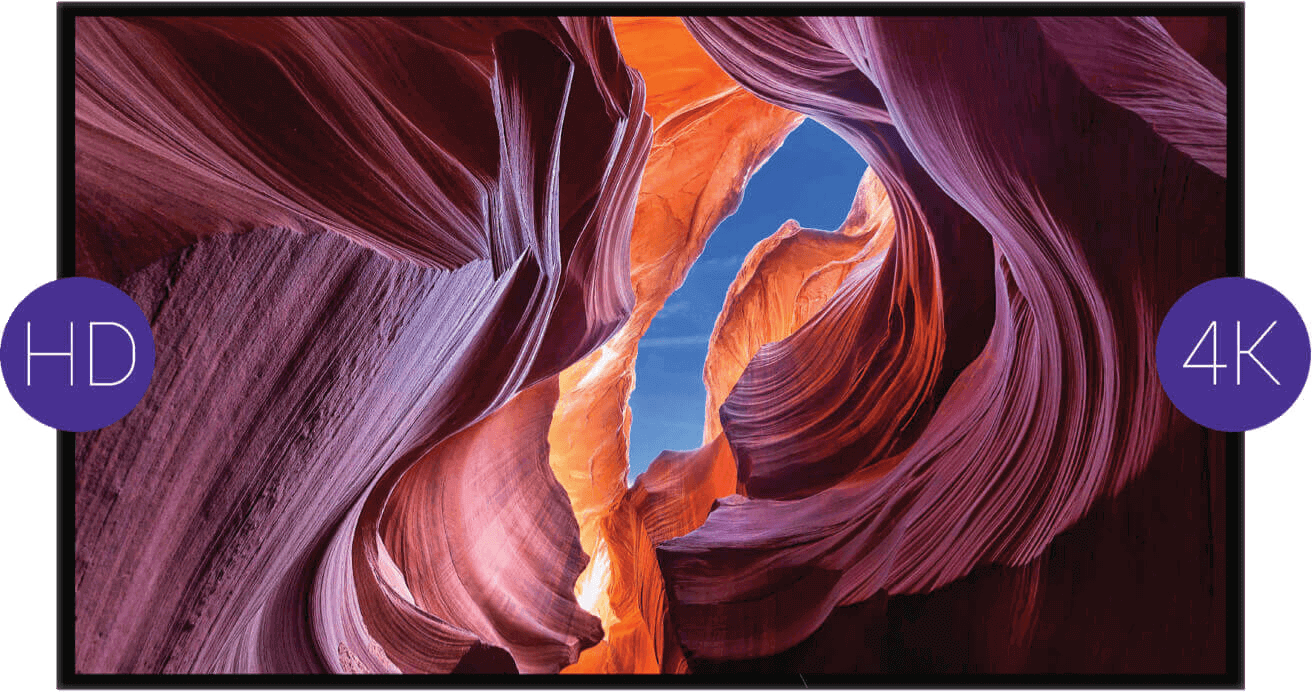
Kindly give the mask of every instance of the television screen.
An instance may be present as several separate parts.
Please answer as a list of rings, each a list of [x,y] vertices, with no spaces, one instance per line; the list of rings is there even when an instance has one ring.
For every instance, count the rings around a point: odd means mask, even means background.
[[[1152,16],[1078,16],[1039,7],[979,8],[989,16],[944,15],[937,7],[847,6],[838,16],[575,16],[580,6],[490,17],[486,6],[331,7],[88,6],[61,6],[62,275],[102,280],[131,297],[149,323],[155,358],[139,401],[117,423],[61,436],[62,684],[175,684],[446,685],[426,675],[496,674],[460,684],[633,684],[539,677],[551,674],[670,674],[652,685],[1238,684],[1239,435],[1196,424],[1164,390],[1154,349],[1167,310],[1197,284],[1241,273],[1236,113],[1240,96],[1237,5],[1140,8]]]

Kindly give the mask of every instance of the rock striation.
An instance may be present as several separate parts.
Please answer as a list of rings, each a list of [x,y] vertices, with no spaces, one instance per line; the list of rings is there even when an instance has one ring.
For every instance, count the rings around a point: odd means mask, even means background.
[[[1214,673],[1227,671],[1227,485],[1236,477],[1224,435],[1190,423],[1167,400],[1155,374],[1154,335],[1168,307],[1193,285],[1228,272],[1226,23],[1204,18],[967,18],[803,17],[577,18],[78,17],[75,26],[75,269],[123,287],[150,317],[158,352],[154,379],[139,407],[113,426],[76,436],[74,448],[74,670],[84,673]],[[704,445],[661,454],[630,484],[630,399],[641,338],[759,168],[806,116],[840,134],[868,163],[843,226],[827,232],[784,220],[752,250],[727,293],[706,354]]]
[[[1174,300],[1193,284],[1225,274],[1225,179],[1216,173],[1216,99],[1193,101],[1199,128],[1180,133],[1130,94],[1119,103],[1085,84],[1096,76],[1064,38],[1073,24],[1088,42],[1110,43],[1164,35],[1154,20],[931,19],[829,18],[690,18],[687,26],[725,69],[763,98],[808,113],[841,134],[865,157],[893,199],[895,234],[888,257],[868,279],[856,271],[845,280],[872,308],[841,319],[843,288],[805,328],[757,352],[719,412],[748,492],[711,513],[702,528],[657,547],[679,640],[696,663],[769,658],[806,644],[840,609],[899,595],[933,594],[992,565],[1022,570],[1045,563],[1060,535],[1112,502],[1156,462],[1191,475],[1189,490],[1158,485],[1180,517],[1163,530],[1191,543],[1215,530],[1218,467],[1213,467],[1221,437],[1179,417],[1163,395],[1154,373],[1154,329]],[[1147,632],[1167,621],[1210,630],[1205,649],[1223,651],[1214,628],[1216,569],[1208,569],[1202,589],[1149,617],[1128,613],[1121,632]],[[1086,613],[1094,602],[1066,563],[1025,581],[1041,598]],[[1129,639],[1094,653],[1070,655],[1059,668],[1143,672],[1153,667]],[[1153,54],[1186,91],[1205,94],[1219,87],[1214,77],[1179,49]],[[1123,524],[1102,557],[1116,561],[1145,557]],[[1101,71],[1133,72],[1141,56],[1109,52]],[[1052,663],[1020,646],[1015,671],[1051,670]],[[988,600],[1004,612],[1036,601],[1022,592]],[[1216,666],[1217,658],[1171,655],[1172,667]],[[1190,573],[1172,555],[1152,581]],[[968,650],[954,665],[988,666],[982,651]],[[900,455],[886,474],[862,472]],[[1212,566],[1215,544],[1196,556]]]
[[[585,559],[567,497],[550,472],[545,440],[560,372],[606,340],[627,319],[633,303],[627,255],[638,185],[651,137],[641,80],[624,65],[606,19],[79,18],[76,28],[78,271],[121,282],[151,316],[159,354],[154,382],[139,408],[115,425],[77,438],[76,669],[85,672],[556,672],[601,638],[601,624],[571,597]]]

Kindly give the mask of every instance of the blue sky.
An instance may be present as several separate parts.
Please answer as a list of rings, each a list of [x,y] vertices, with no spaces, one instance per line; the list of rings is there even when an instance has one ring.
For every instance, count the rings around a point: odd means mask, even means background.
[[[705,401],[702,373],[711,333],[728,289],[749,251],[791,217],[807,228],[835,230],[845,219],[866,164],[842,139],[809,118],[799,126],[748,183],[739,209],[715,230],[681,287],[670,297],[639,344],[635,387],[630,403],[634,413],[630,444],[630,479],[642,472],[663,449],[686,450],[701,446]]]

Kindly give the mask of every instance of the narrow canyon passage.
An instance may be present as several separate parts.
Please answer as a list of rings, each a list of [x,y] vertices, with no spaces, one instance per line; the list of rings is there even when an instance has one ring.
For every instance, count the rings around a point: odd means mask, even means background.
[[[150,314],[160,357],[151,390],[129,417],[76,439],[76,669],[83,672],[662,673],[729,671],[908,673],[1215,672],[1225,651],[1227,479],[1236,473],[1224,436],[1179,416],[1157,384],[1151,342],[1163,313],[1189,287],[1227,272],[1226,86],[1212,66],[1219,26],[1188,22],[1179,44],[1155,18],[898,17],[80,18],[77,25],[76,272],[118,284]]]
[[[834,230],[844,222],[866,164],[847,142],[810,118],[793,131],[767,162],[748,180],[740,208],[717,227],[681,286],[668,298],[639,344],[635,389],[629,400],[634,419],[630,435],[630,481],[645,469],[662,450],[692,450],[702,445],[706,396],[703,374],[711,333],[724,304],[727,291],[742,267],[748,253],[790,218],[804,228]]]

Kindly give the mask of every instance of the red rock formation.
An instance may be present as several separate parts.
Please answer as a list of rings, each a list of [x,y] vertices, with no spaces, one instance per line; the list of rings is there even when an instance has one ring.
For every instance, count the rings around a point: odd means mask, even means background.
[[[712,332],[704,373],[707,391],[705,440],[710,442],[721,433],[719,409],[748,364],[763,345],[781,340],[794,332],[820,310],[851,271],[865,261],[881,259],[893,237],[892,211],[887,194],[873,173],[867,169],[843,226],[832,232],[804,229],[790,219],[774,234],[754,247],[728,292],[723,309]]]
[[[841,607],[893,594],[931,593],[993,562],[1018,568],[1054,551],[1055,539],[1144,473],[1167,439],[1178,450],[1157,463],[1201,453],[1220,438],[1174,416],[1153,374],[1153,330],[1175,298],[1196,283],[1224,273],[1224,187],[1206,146],[1214,113],[1198,112],[1201,132],[1173,133],[1150,113],[1125,109],[1083,83],[1091,74],[1054,39],[1053,22],[1024,19],[689,19],[694,34],[731,74],[767,99],[812,114],[846,137],[877,171],[893,199],[897,233],[888,259],[859,290],[870,306],[896,306],[845,332],[863,346],[839,351],[841,290],[811,324],[831,330],[831,338],[809,340],[806,329],[756,355],[720,412],[750,495],[762,461],[769,464],[756,487],[761,493],[798,498],[787,502],[748,498],[722,504],[699,530],[657,548],[680,641],[700,662],[762,657],[801,645]],[[1189,598],[1134,623],[1097,655],[1069,657],[1060,669],[1146,670],[1135,648],[1146,627],[1193,622],[1198,604],[1214,613],[1218,598],[1191,591]],[[947,296],[964,297],[960,277],[991,264],[995,282],[992,328],[945,301]],[[1206,91],[1209,76],[1180,51],[1154,53],[1188,90]],[[1212,516],[1213,485],[1205,481],[1202,493],[1172,493],[1172,506],[1184,516]],[[987,331],[984,351],[953,379],[953,343]],[[961,250],[974,241],[970,223],[944,227],[968,211],[996,245],[996,257]],[[861,468],[902,450],[903,456],[886,476],[855,475],[833,484],[834,470]],[[819,441],[821,421],[840,432],[873,424],[858,446],[842,447]],[[1212,666],[1224,644],[1211,637],[1206,654],[1174,659],[1187,671]],[[870,377],[871,367],[897,361],[884,386],[850,387]],[[1127,36],[1118,24],[1081,22],[1110,42]],[[1164,534],[1210,531],[1213,523],[1178,519]],[[1170,557],[1161,562],[1165,574],[1196,575]],[[1107,556],[1130,554],[1122,531]],[[1074,607],[1091,608],[1087,593],[1065,596]],[[931,338],[908,350],[907,340],[926,330]],[[1060,595],[1061,573],[1042,585]],[[1139,20],[1143,35],[1154,35],[1152,20]],[[1108,70],[1127,60],[1113,52]],[[1039,659],[1021,670],[1047,669]]]
[[[1048,44],[1060,52],[1090,90],[1111,102],[1135,112],[1153,127],[1158,135],[1218,175],[1226,177],[1226,90],[1224,85],[1185,51],[1157,21],[1134,18],[1060,18],[1044,17],[1036,20]]]
[[[880,156],[869,159],[886,187],[895,216],[895,233],[884,256],[868,257],[851,268],[832,298],[804,326],[782,341],[761,347],[720,408],[720,419],[739,465],[739,476],[749,495],[778,498],[795,497],[831,485],[847,474],[902,453],[933,411],[922,403],[941,394],[953,375],[978,355],[992,313],[986,290],[992,285],[990,267],[979,259],[991,254],[991,242],[976,223],[932,184],[889,127],[880,126],[875,144]],[[941,287],[940,259],[953,261],[952,292]]]
[[[692,452],[663,452],[620,499],[602,521],[602,533],[604,537],[606,601],[613,619],[604,642],[583,654],[578,664],[564,671],[574,673],[687,673],[687,664],[668,621],[668,600],[656,560],[655,548],[659,543],[687,533],[701,525],[718,498],[732,494],[736,483],[734,461],[722,437]]]
[[[151,316],[159,355],[154,382],[138,409],[114,426],[77,438],[76,669],[85,672],[557,670],[602,635],[598,622],[568,598],[583,559],[573,518],[548,472],[541,439],[525,438],[500,453],[473,444],[511,428],[543,432],[555,397],[545,393],[558,372],[607,339],[627,316],[632,299],[626,255],[640,169],[650,145],[642,88],[625,68],[604,20],[243,18],[82,19],[77,26],[78,270],[123,282]],[[415,504],[438,495],[460,505],[439,518]],[[439,525],[448,529],[443,546],[422,540]],[[316,231],[311,237],[270,226]]]
[[[1167,307],[1192,285],[1225,272],[1226,85],[1214,23],[1143,18],[625,18],[423,18],[176,18],[80,18],[76,25],[76,270],[117,283],[144,307],[156,336],[157,371],[141,405],[119,423],[75,438],[74,669],[80,672],[1056,672],[1216,672],[1226,664],[1226,482],[1233,472],[1221,437],[1179,417],[1156,384],[1152,336]],[[628,486],[629,397],[639,340],[756,170],[806,114],[841,134],[870,164],[845,226],[832,234],[786,224],[755,248],[727,296],[706,360],[707,440],[699,450],[663,453]]]
[[[412,607],[400,606],[403,612],[416,611],[446,623],[459,623],[472,643],[483,642],[508,651],[520,672],[553,672],[578,658],[579,651],[601,639],[600,622],[578,611],[572,590],[586,559],[576,542],[562,554],[557,527],[572,527],[573,520],[564,491],[552,477],[547,458],[546,437],[556,399],[555,380],[547,380],[524,391],[484,419],[441,442],[407,470],[393,488],[377,524],[378,542],[360,547],[370,558],[356,562],[357,584],[394,584],[396,588],[380,589],[388,599],[399,596]],[[395,644],[385,649],[395,652],[409,634],[402,619],[383,619],[397,612],[392,608],[363,609],[370,632],[396,631]],[[361,565],[396,566],[396,580],[377,575],[360,576]],[[508,606],[488,604],[527,604],[537,611],[532,619],[517,616]],[[429,669],[432,647],[416,652],[415,670]],[[389,658],[404,669],[406,663],[394,652]]]
[[[577,585],[581,605],[601,618],[608,632],[606,640],[567,672],[659,672],[682,661],[676,647],[667,647],[661,627],[664,606],[649,535],[663,520],[634,505],[633,493],[647,484],[646,474],[628,489],[628,433],[632,415],[628,405],[639,341],[665,300],[681,283],[715,227],[736,208],[748,179],[801,121],[800,115],[759,100],[738,87],[704,52],[676,18],[616,18],[616,36],[626,62],[641,74],[649,95],[647,108],[655,126],[652,149],[643,173],[630,247],[631,277],[636,298],[632,316],[608,342],[561,374],[561,394],[550,429],[551,466],[571,498],[585,551],[593,558]],[[732,481],[727,486],[697,483],[703,490],[689,497],[667,496],[663,512],[699,517],[695,523],[680,524],[686,533],[700,523],[711,500],[732,491]],[[692,475],[733,479],[733,462],[726,450],[701,452],[679,466]]]

